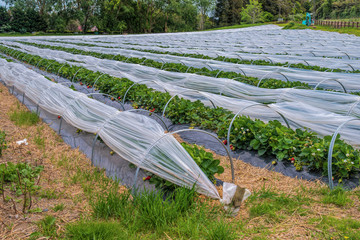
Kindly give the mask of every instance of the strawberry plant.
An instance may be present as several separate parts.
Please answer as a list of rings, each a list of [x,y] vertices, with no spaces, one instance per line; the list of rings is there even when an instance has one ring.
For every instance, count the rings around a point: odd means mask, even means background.
[[[271,121],[267,123],[257,119],[253,120],[245,116],[238,116],[234,122],[230,134],[230,143],[233,149],[245,149],[257,151],[259,155],[264,155],[275,156],[278,161],[289,161],[293,163],[297,170],[302,170],[303,166],[307,166],[311,170],[321,171],[325,175],[327,175],[327,153],[329,145],[329,136],[322,138],[306,129],[304,130],[299,129],[293,130],[284,126],[278,121]],[[229,125],[234,114],[226,109],[205,107],[202,102],[198,101],[193,102],[177,97],[175,97],[166,109],[166,117],[170,119],[173,123],[184,123],[203,128],[215,131],[220,138],[226,138]],[[359,151],[338,138],[334,150],[333,162],[334,176],[341,178],[347,178],[360,171],[359,162]],[[158,92],[145,86],[136,84],[131,89],[126,96],[126,100],[137,106],[144,107],[148,109],[163,109],[166,104],[171,97],[169,93]],[[100,81],[96,82],[96,86],[101,92],[123,98],[126,91],[133,83],[129,80],[124,78],[120,79],[109,75],[103,75]],[[53,63],[48,70],[56,74],[61,67],[60,75],[71,80],[73,76],[81,67],[67,65],[63,66],[59,63],[38,57],[34,57],[44,66]],[[79,75],[80,81],[86,85],[94,85],[95,79],[103,74],[99,72],[95,72],[82,68]],[[0,51],[17,56],[19,52],[0,45]],[[26,54],[21,54],[21,59],[28,59],[32,55]]]

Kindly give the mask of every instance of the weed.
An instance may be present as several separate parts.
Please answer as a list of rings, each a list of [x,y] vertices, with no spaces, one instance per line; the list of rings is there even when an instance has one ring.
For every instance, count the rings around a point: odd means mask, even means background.
[[[161,238],[164,234],[172,236],[176,239],[185,237],[192,238],[204,238],[205,234],[210,239],[222,239],[221,237],[226,235],[233,236],[228,232],[233,232],[232,227],[223,221],[218,221],[219,216],[225,216],[221,210],[217,207],[209,206],[207,201],[199,200],[194,189],[178,188],[172,193],[167,193],[165,196],[163,192],[144,191],[132,197],[129,191],[118,193],[115,187],[106,194],[99,194],[91,204],[93,211],[93,216],[96,220],[107,219],[105,220],[118,219],[128,231],[131,235],[140,232],[155,234],[155,239]]]
[[[129,200],[130,196],[130,191],[128,191],[124,193],[119,193],[115,191],[111,191],[105,195],[99,195],[97,199],[97,201],[92,203],[93,212],[93,216],[96,218],[108,219],[111,218],[122,218],[123,220],[128,219],[129,215],[127,215],[127,213],[130,209],[129,210],[131,203]]]
[[[44,149],[45,147],[45,139],[46,138],[42,137],[42,132],[44,128],[44,126],[40,126],[42,127],[37,127],[37,134],[34,138],[34,141],[37,146],[41,149]]]
[[[267,216],[268,220],[279,221],[286,216],[279,213],[284,213],[291,214],[295,212],[299,212],[302,216],[306,214],[306,209],[301,208],[302,205],[309,205],[309,199],[301,196],[300,192],[296,196],[292,196],[284,194],[279,194],[275,192],[270,189],[266,189],[264,185],[259,191],[253,193],[253,194],[249,199],[247,204],[251,205],[249,210],[251,218],[261,216]]]
[[[129,235],[126,228],[122,224],[117,222],[112,222],[89,221],[85,222],[78,222],[73,224],[69,224],[66,229],[66,233],[65,234],[68,239],[77,240],[97,239],[116,240],[123,240],[121,239],[127,240],[129,239]]]
[[[347,196],[349,195],[347,191],[342,188],[342,186],[337,186],[332,190],[327,192],[324,197],[323,199],[323,203],[325,203],[330,204],[328,203],[334,204],[338,206],[344,206],[351,202],[351,199]]]
[[[55,212],[59,211],[63,211],[65,207],[66,206],[62,203],[60,204],[55,205],[53,209]]]
[[[5,131],[0,131],[0,158],[2,155],[3,150],[7,149],[6,135]]]
[[[15,125],[20,126],[29,126],[36,125],[39,121],[39,119],[38,115],[34,112],[30,112],[25,110],[19,109],[19,106],[17,109],[13,110],[10,114],[10,120],[14,122]]]
[[[360,221],[349,218],[338,219],[338,218],[327,216],[322,216],[324,217],[310,219],[310,224],[315,224],[317,228],[321,229],[321,238],[326,239],[360,239]]]
[[[37,239],[40,237],[55,238],[57,237],[56,226],[56,218],[52,216],[48,215],[41,220],[36,223],[38,227],[39,232],[35,232],[30,235],[30,239]]]
[[[228,240],[237,239],[237,237],[233,230],[231,226],[223,220],[219,221],[214,222],[208,226],[208,231],[207,229],[208,236],[207,234],[206,239],[213,240]]]
[[[40,192],[40,197],[48,199],[58,199],[61,195],[62,193],[57,192],[55,189],[45,189]]]

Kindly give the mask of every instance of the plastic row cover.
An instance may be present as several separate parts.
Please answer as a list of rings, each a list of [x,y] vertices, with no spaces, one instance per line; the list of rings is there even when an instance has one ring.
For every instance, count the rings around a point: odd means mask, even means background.
[[[286,58],[289,56],[294,56],[298,57],[302,56],[307,57],[329,58],[360,59],[359,51],[353,51],[359,47],[360,41],[358,37],[350,35],[324,31],[302,30],[283,30],[279,27],[274,25],[217,31],[198,32],[186,33],[152,34],[133,35],[123,36],[92,36],[62,37],[61,39],[69,39],[90,40],[97,43],[104,43],[110,46],[113,44],[121,44],[126,45],[132,48],[143,49],[158,48],[155,50],[164,51],[172,51],[181,53],[184,50],[188,50],[192,49],[193,53],[197,51],[204,51],[205,55],[217,56],[215,54],[220,54],[233,52],[257,54],[271,54]],[[59,37],[49,37],[49,39],[59,39]]]
[[[12,86],[24,92],[28,98],[45,110],[53,114],[62,116],[65,121],[75,127],[91,133],[98,133],[102,140],[120,156],[130,162],[167,180],[181,186],[185,186],[190,188],[195,185],[197,191],[210,197],[219,199],[219,195],[215,187],[193,160],[182,146],[170,135],[166,135],[160,125],[151,118],[141,115],[129,112],[121,112],[114,108],[93,99],[88,98],[85,94],[74,91],[60,84],[53,83],[40,75],[20,64],[10,63],[0,58],[0,77],[7,85]]]
[[[105,47],[92,47],[80,46],[71,44],[37,41],[27,39],[28,42],[53,46],[59,46],[69,48],[74,48],[81,50],[106,54],[119,54],[128,57],[133,57],[151,59],[163,63],[180,63],[189,67],[200,68],[207,68],[211,70],[220,70],[223,72],[235,72],[249,76],[256,77],[260,79],[267,78],[272,78],[279,79],[283,81],[301,81],[313,86],[321,82],[320,87],[338,90],[342,91],[343,90],[339,84],[340,81],[348,91],[358,91],[360,88],[360,84],[358,80],[360,78],[360,74],[336,72],[323,72],[310,70],[287,68],[289,67],[269,66],[259,65],[237,64],[212,60],[177,56],[156,54],[131,50],[117,49]],[[325,59],[324,66],[329,68],[329,59],[321,58],[321,60]],[[351,70],[349,65],[347,63],[343,63],[345,69]],[[346,60],[340,59],[335,60],[343,62]],[[360,61],[356,61],[359,66],[360,69]],[[335,78],[338,82],[333,81]],[[315,63],[319,63],[318,59]]]
[[[62,39],[58,42],[52,41],[49,37],[40,39],[47,41],[46,44],[50,43],[57,44],[84,44],[84,43],[107,48],[110,50],[124,50],[131,51],[136,50],[141,53],[145,54],[148,51],[155,51],[165,53],[188,54],[199,54],[214,58],[221,57],[252,61],[257,60],[264,60],[273,63],[278,63],[301,64],[313,66],[318,66],[333,69],[339,68],[339,69],[352,71],[353,70],[360,70],[360,63],[357,58],[353,58],[349,59],[351,56],[344,52],[339,52],[337,56],[345,56],[343,57],[322,57],[322,53],[312,49],[309,50],[308,55],[301,56],[297,50],[292,56],[291,53],[292,50],[286,49],[271,54],[263,52],[269,49],[273,49],[272,46],[261,48],[258,51],[252,52],[248,49],[244,50],[234,46],[229,46],[227,47],[213,43],[213,47],[206,46],[206,48],[200,47],[187,47],[181,44],[177,46],[148,46],[148,42],[141,44],[132,45],[127,43],[118,42],[114,43],[94,41],[88,37],[84,37],[81,41],[76,38],[70,37]],[[26,41],[30,38],[22,38]],[[348,54],[352,54],[351,50]],[[334,50],[333,51],[338,52],[338,50]],[[220,48],[216,46],[221,46]]]
[[[359,97],[346,94],[318,91],[313,91],[290,89],[285,89],[284,96],[285,101],[281,101],[266,106],[257,102],[236,98],[226,97],[226,96],[184,88],[185,84],[180,78],[178,83],[176,80],[178,77],[172,78],[172,75],[167,76],[164,81],[160,81],[164,78],[159,77],[156,82],[154,74],[145,71],[148,67],[139,66],[141,74],[139,78],[131,75],[122,73],[122,71],[128,71],[130,68],[119,69],[116,65],[111,65],[116,61],[105,61],[105,64],[102,60],[96,66],[88,64],[83,66],[95,71],[105,72],[118,77],[126,77],[135,82],[145,81],[145,83],[152,88],[159,90],[167,90],[172,96],[176,95],[193,101],[200,100],[207,106],[212,106],[210,99],[217,107],[222,107],[235,113],[242,112],[238,114],[261,119],[266,122],[275,119],[279,120],[284,124],[284,120],[280,117],[280,113],[285,117],[292,128],[308,128],[322,136],[331,135],[337,128],[342,123],[350,119],[354,119],[354,117],[337,114],[306,103],[312,101],[306,97],[315,97],[312,95],[299,95],[300,93],[304,94],[314,92],[321,94],[324,93],[327,97],[320,101],[323,105],[332,109],[327,105],[334,104],[334,99],[341,96],[349,97],[338,103],[341,113],[345,114],[351,110],[353,114],[358,115],[357,103],[359,103]],[[348,125],[342,131],[342,138],[351,143],[357,145],[360,143],[360,135],[358,134],[360,130],[359,124],[355,121]],[[285,96],[294,97],[297,93],[299,100],[303,100],[303,102],[295,101],[286,101]],[[144,76],[153,80],[145,80]],[[212,91],[219,91],[215,87]],[[54,58],[60,61],[65,60]],[[207,85],[211,84],[208,80]],[[232,85],[225,81],[229,86]],[[75,64],[70,61],[69,64]],[[61,54],[57,54],[58,58]],[[204,76],[204,80],[208,79]]]
[[[208,77],[194,74],[170,72],[157,69],[136,64],[125,63],[111,60],[95,58],[90,56],[76,55],[61,51],[46,49],[41,49],[31,46],[15,44],[24,48],[15,50],[23,51],[38,55],[44,58],[57,60],[57,61],[84,67],[94,71],[98,71],[118,77],[125,77],[134,82],[140,82],[152,87],[154,82],[159,82],[171,84],[188,89],[222,95],[237,99],[242,99],[262,103],[293,102],[297,102],[314,107],[322,109],[331,113],[360,117],[360,97],[358,96],[336,92],[288,88],[278,89],[270,89],[260,88],[236,81],[231,79]]]

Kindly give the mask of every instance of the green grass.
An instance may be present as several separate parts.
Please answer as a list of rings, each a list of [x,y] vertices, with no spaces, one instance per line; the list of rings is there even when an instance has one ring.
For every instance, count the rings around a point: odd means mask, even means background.
[[[17,107],[17,108],[10,112],[10,120],[14,122],[15,125],[20,126],[31,126],[35,125],[39,122],[39,118],[37,114],[33,112],[28,112],[30,111],[20,109],[19,103]]]
[[[39,195],[41,198],[52,199],[56,199],[61,198],[59,197],[63,194],[58,192],[54,189],[44,189],[46,190],[41,190]]]
[[[343,28],[334,28],[330,26],[320,26],[316,25],[314,29],[313,27],[313,30],[317,30],[328,31],[342,33],[349,34],[353,34],[357,36],[360,36],[360,28],[351,28],[347,27]]]
[[[216,28],[204,30],[207,31],[218,30],[231,29],[244,28],[256,26],[266,25],[270,23],[256,23],[254,24],[243,24],[237,25],[227,26]]]
[[[237,235],[232,224],[227,222],[225,212],[218,207],[214,207],[209,205],[207,200],[200,200],[194,189],[190,189],[180,188],[165,197],[162,192],[144,191],[131,197],[130,191],[120,193],[114,188],[106,194],[102,193],[97,195],[91,205],[93,213],[89,219],[67,225],[65,235],[67,238],[76,239],[164,239],[168,238],[175,239],[207,239],[211,240],[215,239],[219,240],[224,239],[237,239]]]
[[[328,31],[342,33],[349,34],[353,34],[357,36],[360,36],[360,28],[352,28],[348,27],[342,28],[336,28],[329,26],[323,26],[317,25],[308,27],[299,23],[291,23],[290,21],[290,23],[283,25],[285,24],[277,24],[280,26],[285,28],[283,29],[310,29],[315,30]]]
[[[101,240],[125,240],[138,239],[135,234],[130,234],[126,228],[120,223],[116,221],[105,222],[101,221],[95,221],[91,220],[91,221],[76,222],[76,223],[68,225],[65,233],[66,237],[65,239],[80,240],[88,240],[92,239]]]
[[[301,206],[305,205],[309,205],[310,201],[309,199],[303,196],[301,192],[298,192],[297,195],[287,195],[283,193],[280,194],[275,192],[270,189],[266,189],[264,185],[264,187],[258,191],[253,193],[250,197],[247,204],[250,206],[249,211],[251,218],[262,216],[266,217],[269,222],[278,222],[282,220],[296,212],[298,215],[302,216],[307,214],[307,210]]]
[[[350,198],[349,197],[348,191],[344,190],[341,186],[337,186],[337,187],[330,191],[328,188],[324,195],[323,202],[323,203],[330,204],[334,204],[338,206],[343,207],[352,202]]]
[[[313,218],[309,220],[309,224],[313,224],[322,231],[318,234],[320,238],[325,239],[341,239],[356,240],[360,239],[360,221],[355,220],[350,218],[338,218],[327,216],[323,216],[318,218]]]
[[[65,207],[66,206],[62,203],[60,204],[55,205],[53,209],[55,212],[59,211],[63,211]]]
[[[38,148],[41,149],[45,149],[45,139],[46,138],[42,137],[42,133],[44,128],[44,126],[39,126],[41,127],[37,127],[37,134],[34,138],[34,141]]]

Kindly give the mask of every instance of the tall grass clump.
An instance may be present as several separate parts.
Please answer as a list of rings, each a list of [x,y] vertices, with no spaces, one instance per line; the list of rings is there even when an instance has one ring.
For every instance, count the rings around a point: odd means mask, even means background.
[[[236,239],[232,225],[224,220],[226,215],[220,206],[214,206],[214,204],[209,204],[209,200],[199,197],[194,188],[190,189],[184,188],[177,188],[173,192],[164,194],[162,191],[151,191],[145,190],[132,195],[130,190],[120,193],[115,188],[104,194],[99,194],[91,204],[93,212],[92,217],[88,222],[92,227],[87,227],[85,222],[75,223],[68,225],[66,232],[66,236],[73,236],[78,231],[87,232],[88,236],[93,236],[97,239],[103,238],[103,234],[112,232],[110,225],[114,228],[123,229],[124,233],[116,236],[105,236],[109,239],[121,239],[125,237],[138,239],[139,235],[154,239],[162,238],[167,235],[174,239],[184,238],[201,239]]]
[[[37,114],[34,112],[30,112],[26,110],[20,109],[20,106],[18,105],[16,106],[18,107],[11,112],[10,113],[10,120],[14,122],[15,125],[20,126],[30,126],[35,125],[39,122],[39,118]]]

